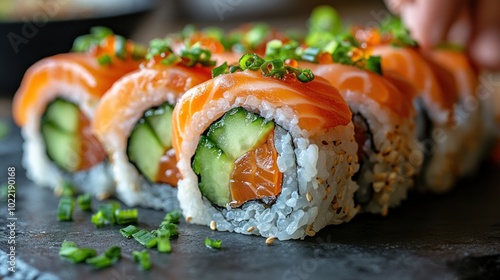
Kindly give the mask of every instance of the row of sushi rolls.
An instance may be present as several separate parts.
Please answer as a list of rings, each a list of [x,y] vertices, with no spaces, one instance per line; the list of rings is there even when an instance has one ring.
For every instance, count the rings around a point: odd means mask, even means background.
[[[320,6],[312,11],[306,33],[301,35],[276,30],[264,23],[247,24],[229,31],[215,27],[199,28],[190,25],[178,32],[151,41],[147,47],[122,37],[103,27],[94,27],[89,34],[76,38],[72,51],[43,59],[27,70],[13,103],[13,117],[22,130],[24,152],[23,161],[28,177],[39,185],[54,188],[63,180],[71,180],[81,191],[90,192],[99,199],[115,196],[128,206],[140,206],[164,210],[181,209],[188,224],[216,225],[217,230],[281,239],[300,239],[314,235],[325,226],[347,222],[360,213],[387,215],[390,209],[399,205],[413,192],[446,193],[459,179],[474,174],[495,137],[492,111],[478,82],[479,73],[470,63],[463,48],[452,44],[443,44],[432,50],[421,49],[398,17],[392,17],[377,26],[343,26],[338,14],[331,6]]]

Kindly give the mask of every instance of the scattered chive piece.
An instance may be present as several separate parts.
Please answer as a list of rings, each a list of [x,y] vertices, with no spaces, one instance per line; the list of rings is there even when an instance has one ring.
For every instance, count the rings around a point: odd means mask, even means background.
[[[382,75],[381,57],[379,56],[370,56],[366,61],[365,67],[366,69],[379,74]]]
[[[92,223],[98,227],[101,227],[111,223],[104,217],[104,215],[102,211],[98,211],[96,214],[92,215],[91,220]]]
[[[116,210],[115,211],[115,217],[116,223],[121,225],[123,224],[127,224],[136,223],[138,219],[138,210],[136,209],[128,209],[122,210],[118,209]]]
[[[180,211],[176,210],[175,210],[168,212],[165,216],[162,222],[167,222],[176,224],[179,223],[180,217],[181,219],[181,215]]]
[[[380,29],[382,35],[390,34],[391,38],[391,44],[395,46],[410,46],[414,47],[419,45],[411,36],[409,31],[399,17],[392,16],[389,17],[381,24]]]
[[[106,54],[103,55],[99,57],[98,56],[97,62],[98,60],[99,65],[104,66],[113,64],[112,63],[112,59],[110,55]]]
[[[221,245],[222,241],[220,240],[213,240],[208,237],[206,237],[205,242],[205,246],[209,248],[217,249],[221,249]]]
[[[113,35],[113,31],[110,29],[106,27],[100,26],[95,26],[90,29],[90,34],[94,36],[96,38],[101,40],[106,38],[107,36],[112,35]]]
[[[147,231],[143,229],[142,229],[137,232],[133,234],[132,233],[132,237],[142,245],[146,247],[147,248],[151,248],[157,245],[157,239],[154,235]]]
[[[59,256],[66,260],[67,260],[74,263],[79,263],[84,261],[89,258],[96,256],[96,252],[94,249],[86,248],[78,248],[74,242],[68,241],[64,241],[61,246],[59,253]]]
[[[111,266],[112,264],[112,260],[106,256],[104,255],[99,255],[94,257],[86,259],[86,263],[91,265],[95,268],[99,269]]]
[[[133,258],[134,262],[139,262],[143,270],[149,270],[151,267],[150,257],[149,253],[145,250],[144,250],[140,252],[138,251],[133,251]]]
[[[121,256],[121,250],[120,248],[116,246],[112,246],[105,251],[105,253],[86,260],[86,263],[91,265],[98,269],[110,266],[120,260]]]
[[[259,24],[255,24],[243,37],[243,40],[248,43],[250,49],[255,49],[257,46],[261,44],[268,38],[271,31],[270,27],[266,24],[262,23],[257,23]]]
[[[113,224],[116,222],[115,217],[115,211],[120,208],[120,207],[119,203],[115,202],[112,202],[101,205],[99,208],[99,211],[102,212],[103,217],[108,221],[109,221],[109,224]]]
[[[132,237],[133,234],[137,233],[140,229],[133,225],[130,225],[124,228],[120,229],[120,233],[125,237],[128,238]]]
[[[69,197],[64,197],[60,199],[58,206],[58,221],[71,221],[72,219],[72,215],[74,208],[74,199]]]
[[[326,5],[322,5],[324,6],[319,6],[314,9],[311,13],[309,20],[309,29],[313,31],[322,32],[327,32],[331,34],[337,34],[341,32],[342,28],[342,21],[340,16],[336,10],[330,6]]]
[[[8,135],[10,131],[9,125],[5,122],[0,120],[0,141]]]
[[[170,237],[170,233],[168,230],[162,229],[160,229],[156,231],[156,233],[158,240],[158,245],[157,243],[158,251],[161,252],[170,253],[171,251]]]
[[[214,78],[218,76],[226,73],[228,69],[228,67],[227,62],[225,62],[219,66],[216,67],[212,69],[212,78]]]
[[[55,195],[58,196],[71,197],[75,196],[77,192],[75,186],[70,182],[66,180],[63,180],[59,182],[54,190]]]
[[[179,235],[178,233],[178,229],[177,225],[172,223],[166,222],[162,222],[160,225],[159,230],[166,230],[169,235],[169,237],[175,237]]]
[[[115,35],[115,40],[114,44],[115,48],[115,56],[123,60],[125,60],[126,56],[126,39],[122,36],[118,35]]]
[[[77,202],[80,209],[84,211],[91,211],[91,195],[88,193],[84,193],[86,194],[79,195],[77,198]]]
[[[239,65],[242,70],[250,69],[251,70],[258,70],[260,67],[265,61],[259,56],[255,54],[251,54],[247,53],[242,56],[239,61]]]
[[[313,80],[314,79],[314,75],[312,71],[309,69],[304,69],[298,76],[297,74],[297,79],[302,82],[308,82]]]

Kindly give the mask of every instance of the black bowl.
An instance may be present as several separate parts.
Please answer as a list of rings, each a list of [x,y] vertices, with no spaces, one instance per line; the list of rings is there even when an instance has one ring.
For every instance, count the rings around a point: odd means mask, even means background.
[[[117,34],[129,36],[137,24],[153,7],[154,1],[149,1],[150,5],[143,5],[132,10],[112,15],[107,15],[90,18],[59,20],[36,24],[34,21],[0,22],[0,94],[7,95],[12,95],[18,87],[27,68],[42,58],[59,53],[67,52],[71,49],[73,41],[77,36],[89,33],[90,28],[94,26],[105,26],[110,28]]]

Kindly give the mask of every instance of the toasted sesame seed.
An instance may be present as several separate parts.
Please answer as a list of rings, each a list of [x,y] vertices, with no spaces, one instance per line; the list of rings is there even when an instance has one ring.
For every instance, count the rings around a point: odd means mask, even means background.
[[[331,170],[332,177],[334,175],[336,171],[335,167],[334,166]]]
[[[387,173],[381,172],[377,172],[379,173],[374,173],[374,181],[385,181],[387,177]]]
[[[326,188],[326,194],[329,194],[331,191],[331,186],[328,185]]]
[[[210,229],[215,231],[217,229],[217,225],[215,221],[212,220],[210,223]]]
[[[340,163],[344,162],[344,156],[345,155],[341,154],[339,156],[339,161]]]
[[[317,176],[316,180],[318,184],[323,184],[324,182],[325,181],[321,178],[318,178]]]
[[[110,193],[106,192],[102,193],[101,193],[96,196],[96,198],[100,201],[108,199],[111,196]]]
[[[310,202],[313,200],[313,197],[310,192],[307,192],[306,197],[307,201]]]
[[[333,143],[335,146],[339,146],[341,143],[341,141],[339,140],[334,140]]]
[[[327,199],[328,198],[326,194],[325,194],[322,199],[323,201]]]
[[[252,232],[255,228],[252,226],[250,226],[247,230],[247,232]]]
[[[274,243],[275,239],[275,237],[273,236],[271,236],[267,238],[265,242],[267,245],[272,245]]]
[[[373,190],[374,188],[375,192],[380,192],[381,189],[385,186],[385,182],[383,181],[379,181],[375,182],[371,185],[373,185]]]
[[[191,216],[187,216],[186,218],[186,222],[190,223],[189,222],[193,219],[192,218]]]
[[[386,147],[381,153],[382,156],[387,156],[392,150],[393,149],[389,146],[390,147]]]
[[[347,157],[347,161],[350,165],[352,163],[353,157],[352,155],[348,155]]]

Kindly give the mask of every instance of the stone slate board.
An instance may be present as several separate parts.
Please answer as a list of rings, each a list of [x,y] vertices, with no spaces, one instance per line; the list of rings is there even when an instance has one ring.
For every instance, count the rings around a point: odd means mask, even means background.
[[[214,232],[205,227],[187,224],[182,221],[179,227],[180,237],[172,241],[173,253],[164,255],[150,249],[153,265],[151,271],[143,271],[131,259],[132,250],[143,250],[141,245],[120,235],[118,226],[96,229],[90,221],[91,214],[75,209],[74,222],[56,222],[56,212],[58,200],[50,190],[37,187],[26,179],[21,164],[21,138],[18,130],[12,124],[12,132],[6,139],[0,140],[0,182],[5,182],[7,166],[15,166],[17,171],[16,178],[18,188],[16,210],[17,224],[16,273],[7,272],[7,230],[6,225],[7,207],[4,201],[0,203],[0,278],[7,279],[121,279],[125,280],[144,279],[291,279],[295,280],[318,279],[500,279],[500,166],[484,164],[477,176],[463,181],[450,194],[441,196],[413,194],[402,206],[389,212],[388,217],[361,214],[348,224],[327,227],[313,237],[292,241],[277,241],[271,246],[266,246],[264,238],[224,232]],[[96,248],[99,254],[111,245],[119,245],[122,249],[123,259],[113,267],[95,271],[86,265],[69,263],[59,259],[58,250],[64,240],[74,241],[80,246]],[[140,227],[154,229],[164,216],[164,212],[140,208]],[[206,236],[223,240],[223,250],[213,250],[205,247],[203,243]],[[93,201],[94,210],[102,202]]]

